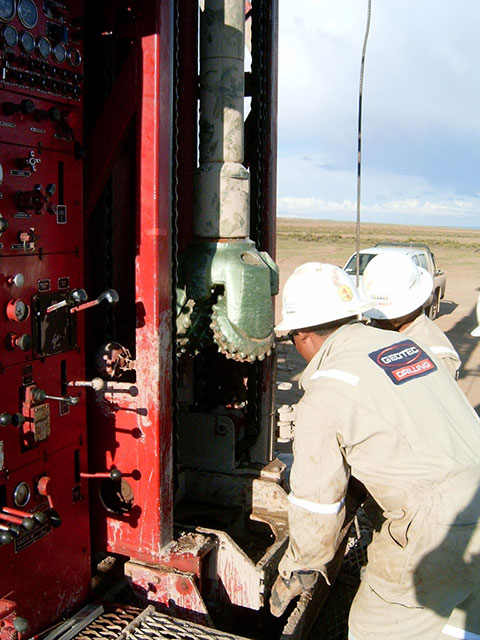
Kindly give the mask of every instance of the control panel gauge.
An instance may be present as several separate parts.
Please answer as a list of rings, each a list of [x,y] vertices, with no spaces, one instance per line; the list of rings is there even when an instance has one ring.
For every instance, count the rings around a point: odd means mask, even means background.
[[[22,31],[19,37],[20,47],[27,53],[32,53],[35,48],[35,41],[34,37],[31,33],[27,31]]]
[[[15,15],[15,0],[0,0],[0,20],[4,21],[8,21],[12,20]]]
[[[31,490],[29,484],[26,482],[20,482],[14,490],[13,497],[14,502],[17,507],[22,507],[26,505],[29,501],[31,496]]]
[[[38,21],[38,11],[36,6],[33,0],[18,0],[17,12],[19,20],[25,28],[30,29],[34,28]]]
[[[9,47],[15,47],[18,42],[18,34],[16,30],[13,26],[8,24],[8,25],[3,26],[2,30],[1,30],[3,42]]]
[[[48,39],[43,36],[37,38],[36,44],[36,48],[37,52],[42,58],[47,59],[51,52],[51,45]]]
[[[68,59],[70,63],[73,67],[77,67],[81,64],[82,60],[82,58],[81,54],[79,50],[75,48],[71,48],[68,53]]]
[[[52,50],[52,55],[55,61],[59,64],[65,62],[67,55],[66,49],[64,45],[62,43],[58,43],[56,44],[55,44]]]
[[[30,311],[29,307],[23,300],[19,299],[13,299],[8,302],[6,311],[8,319],[15,322],[21,322],[25,320],[29,317]]]

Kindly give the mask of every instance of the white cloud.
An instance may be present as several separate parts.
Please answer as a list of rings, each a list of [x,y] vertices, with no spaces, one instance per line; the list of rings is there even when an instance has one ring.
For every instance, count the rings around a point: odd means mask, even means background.
[[[408,222],[412,224],[438,224],[442,226],[464,226],[471,227],[479,224],[480,216],[480,198],[468,200],[455,199],[439,200],[408,199],[379,202],[361,206],[361,219],[367,222]],[[279,217],[318,218],[331,218],[341,220],[354,220],[356,216],[356,203],[350,200],[332,201],[309,197],[287,197],[278,198],[278,213]]]
[[[480,66],[478,62],[478,25],[480,21],[480,3],[475,0],[389,0],[372,3],[372,19],[367,53],[364,90],[362,210],[378,219],[396,215],[442,223],[448,219],[474,224],[480,220],[477,168],[480,164]],[[284,210],[304,210],[293,202],[304,202],[308,211],[330,211],[339,217],[355,199],[358,89],[360,58],[366,19],[367,0],[299,0],[288,4],[282,0],[280,10],[279,95],[279,198]]]

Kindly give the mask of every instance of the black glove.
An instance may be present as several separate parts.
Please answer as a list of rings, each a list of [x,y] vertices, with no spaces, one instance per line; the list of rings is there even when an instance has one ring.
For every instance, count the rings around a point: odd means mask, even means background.
[[[271,590],[270,603],[270,611],[275,617],[279,617],[283,614],[291,600],[305,591],[312,589],[318,579],[319,573],[312,570],[310,571],[296,571],[291,574],[290,578],[286,579],[279,575],[276,580]]]

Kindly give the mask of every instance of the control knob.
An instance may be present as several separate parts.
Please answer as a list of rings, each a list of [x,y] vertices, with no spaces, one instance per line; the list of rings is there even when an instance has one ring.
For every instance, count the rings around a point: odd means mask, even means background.
[[[25,417],[20,413],[11,414],[7,413],[0,413],[0,427],[3,427],[11,425],[17,427],[19,427],[25,423]]]
[[[19,103],[14,103],[9,101],[2,103],[2,110],[5,115],[13,115],[16,113],[20,112],[25,115],[31,115],[35,108],[33,101],[30,99],[24,99]],[[20,80],[23,79],[23,72],[21,77]]]

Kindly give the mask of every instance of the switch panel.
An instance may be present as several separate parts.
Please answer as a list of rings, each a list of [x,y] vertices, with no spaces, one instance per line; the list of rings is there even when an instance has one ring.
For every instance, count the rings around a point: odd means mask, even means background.
[[[77,467],[87,468],[86,402],[84,389],[66,396],[65,380],[85,379],[84,361],[83,314],[71,314],[67,305],[54,313],[46,313],[49,306],[69,299],[71,292],[85,288],[83,262],[83,164],[79,154],[83,144],[83,41],[79,26],[84,14],[83,0],[72,0],[67,3],[42,0],[22,0],[0,3],[0,142],[2,150],[0,177],[0,439],[0,594],[11,593],[16,615],[29,621],[32,636],[62,616],[66,610],[79,607],[88,594],[90,575],[90,543],[87,480],[78,477]]]

